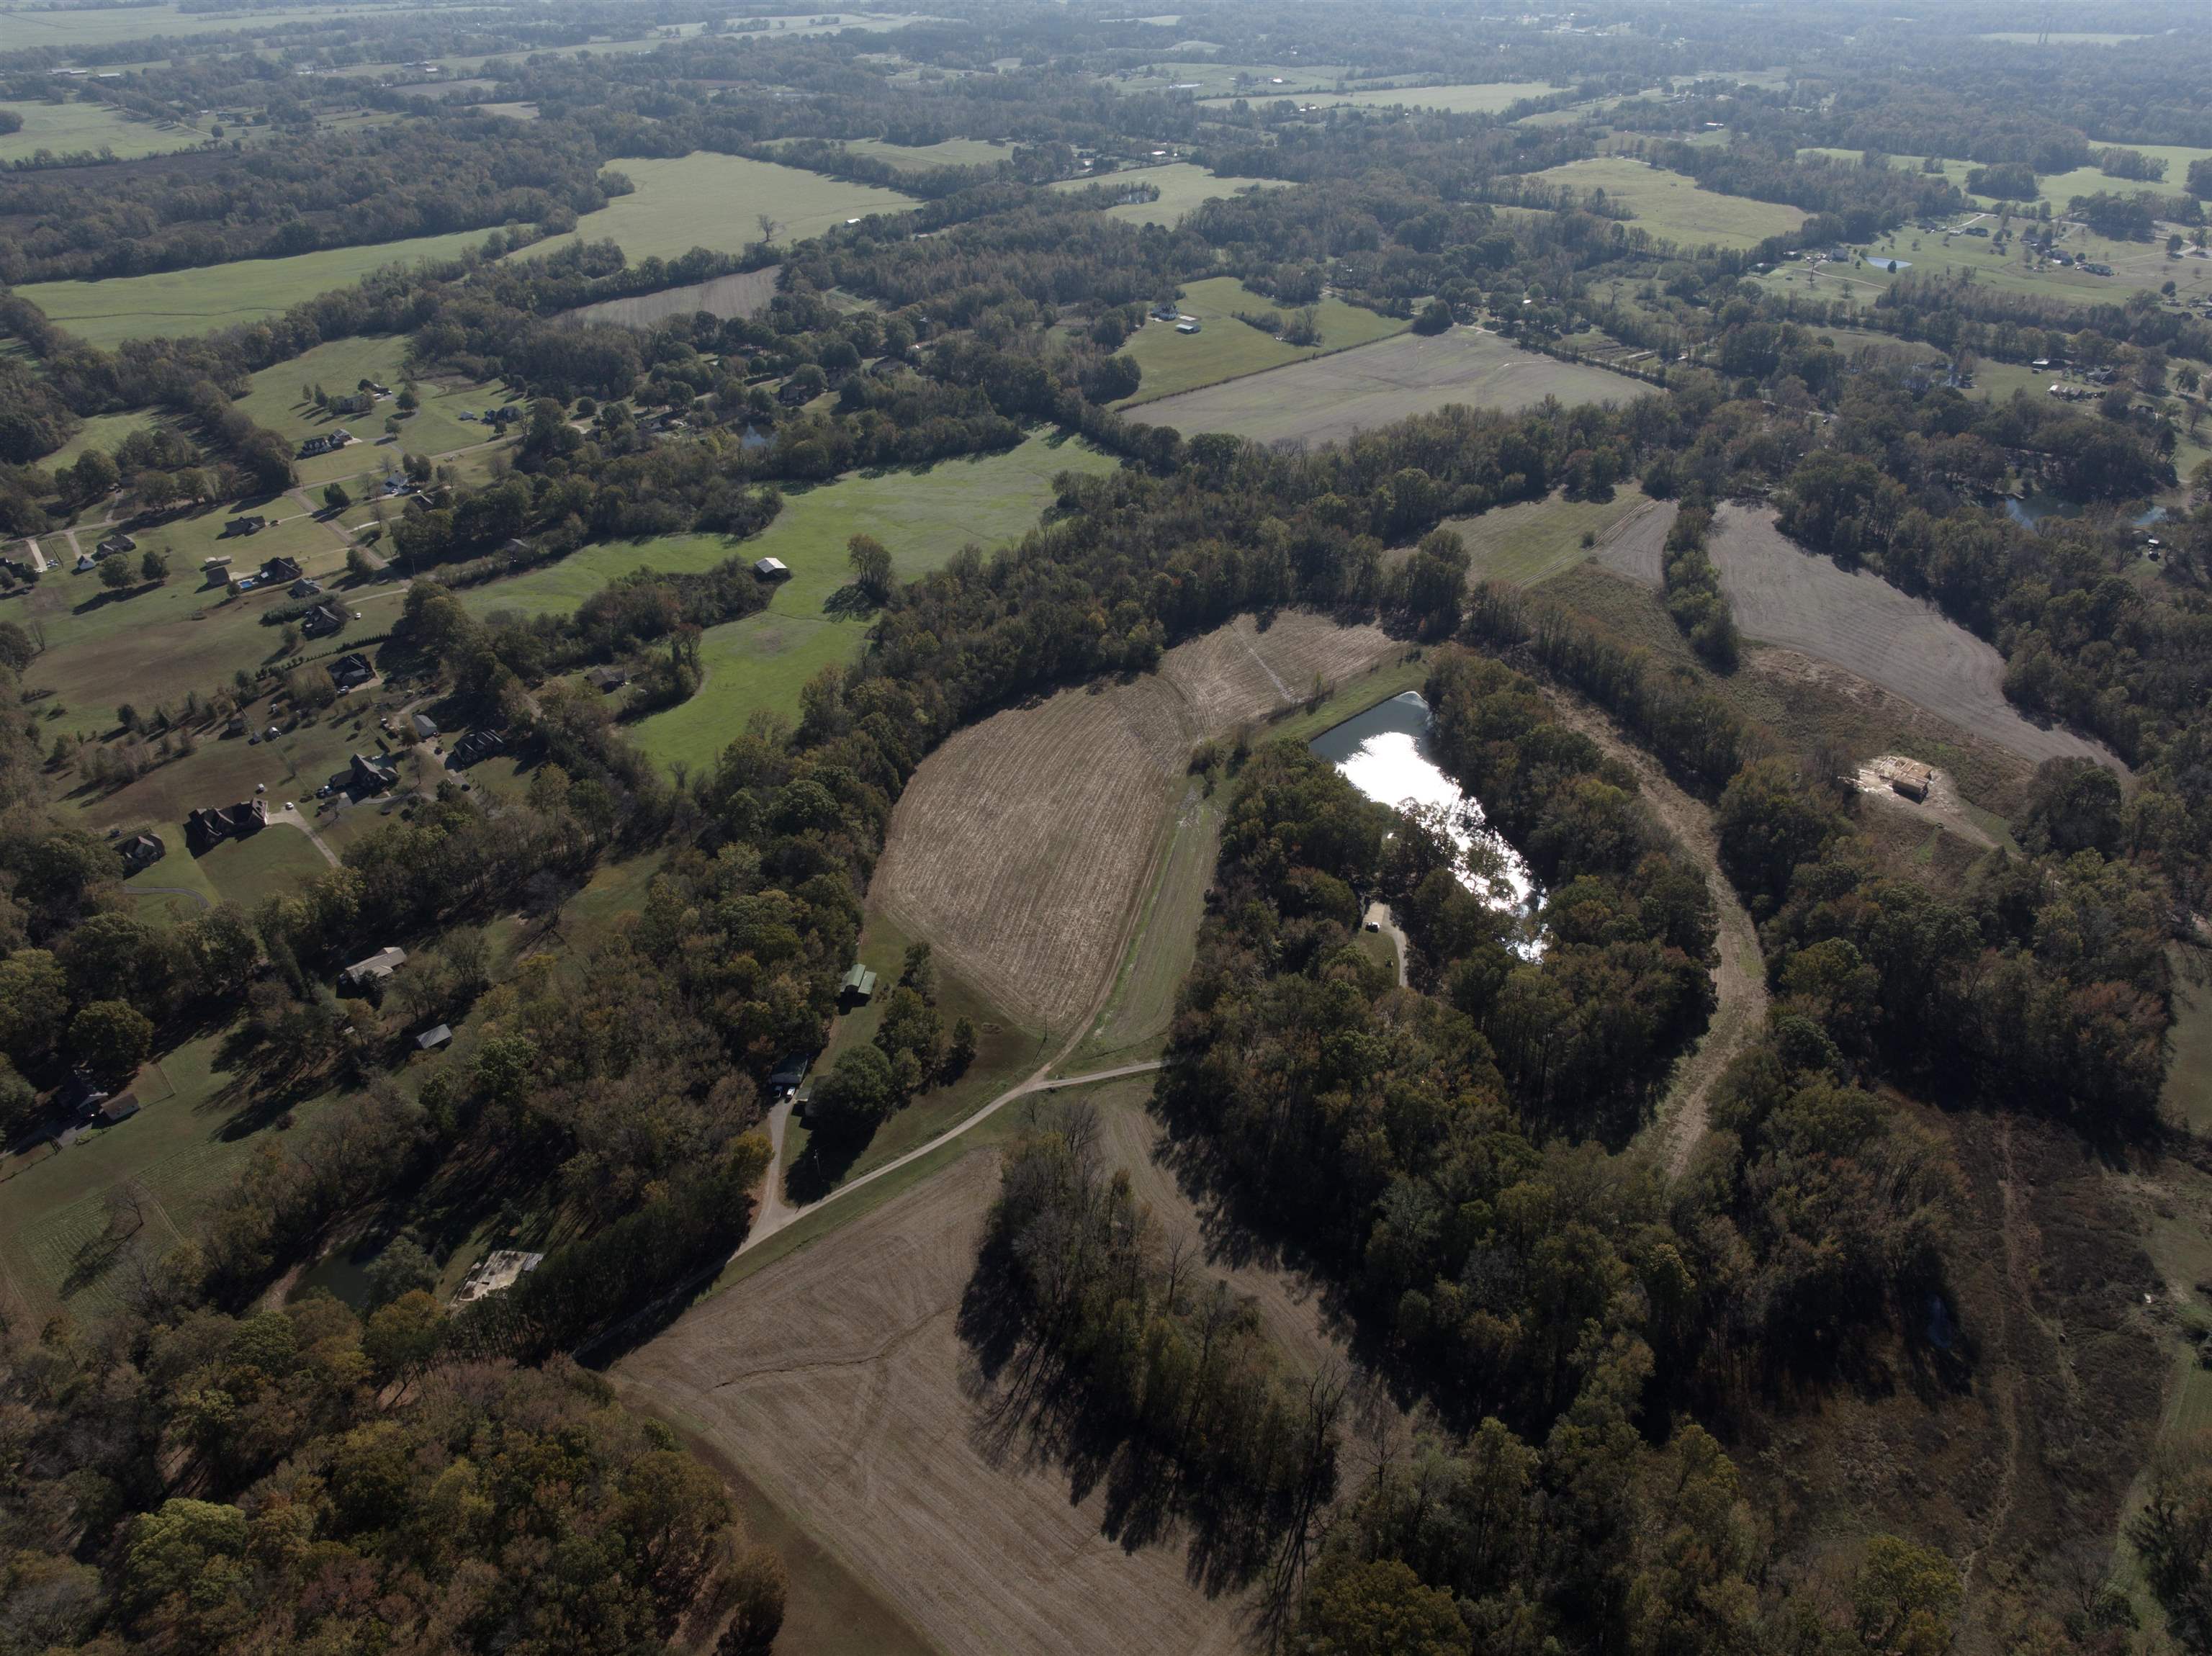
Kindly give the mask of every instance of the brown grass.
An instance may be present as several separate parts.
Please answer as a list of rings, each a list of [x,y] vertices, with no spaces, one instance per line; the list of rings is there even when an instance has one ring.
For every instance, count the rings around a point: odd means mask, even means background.
[[[702,310],[719,318],[752,317],[764,311],[776,293],[781,265],[770,265],[757,270],[727,275],[696,284],[595,303],[562,313],[560,320],[574,324],[599,323],[646,329],[674,317],[689,318]]]
[[[1249,617],[1170,652],[1157,675],[1109,687],[1064,691],[1036,705],[1007,711],[957,734],[921,766],[900,800],[870,899],[905,930],[928,939],[986,995],[1032,1026],[1066,1032],[1096,1007],[1118,961],[1132,913],[1142,897],[1194,745],[1309,695],[1317,676],[1333,682],[1389,653],[1392,642],[1374,627],[1344,628],[1311,614],[1285,613],[1263,631]]]
[[[2045,729],[2029,721],[2002,695],[2003,659],[1994,647],[1945,618],[1930,603],[1910,597],[1869,572],[1847,573],[1828,559],[1803,551],[1778,531],[1771,510],[1723,507],[1709,549],[1746,637],[1816,658],[1944,717],[1966,732],[1991,741],[2033,763],[2051,757],[2084,755],[2117,763],[2100,746],[2063,729]],[[1655,587],[1660,583],[1659,545],[1649,537],[1633,534],[1617,540],[1600,555],[1607,565]]]

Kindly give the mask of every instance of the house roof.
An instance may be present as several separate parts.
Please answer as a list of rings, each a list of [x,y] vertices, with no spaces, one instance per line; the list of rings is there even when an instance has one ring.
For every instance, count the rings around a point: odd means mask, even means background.
[[[406,961],[405,950],[394,946],[388,946],[346,968],[343,975],[356,981],[387,977]]]
[[[447,1044],[452,1040],[452,1032],[448,1024],[441,1023],[425,1031],[416,1038],[416,1044],[419,1050],[433,1050]]]

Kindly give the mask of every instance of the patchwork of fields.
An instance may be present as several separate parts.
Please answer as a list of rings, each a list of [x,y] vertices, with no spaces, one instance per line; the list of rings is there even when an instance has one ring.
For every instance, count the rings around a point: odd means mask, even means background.
[[[1633,222],[1686,249],[1711,244],[1726,248],[1749,249],[1765,239],[1796,230],[1808,216],[1798,208],[1704,190],[1691,178],[1626,157],[1608,156],[1575,161],[1530,175],[1530,181],[1556,186],[1565,185],[1584,193],[1598,189],[1634,215]]]
[[[1218,176],[1194,164],[1178,162],[1086,178],[1062,180],[1050,187],[1064,190],[1087,188],[1095,184],[1109,189],[1118,183],[1140,181],[1155,186],[1160,192],[1157,200],[1130,202],[1105,209],[1109,216],[1135,225],[1156,224],[1170,227],[1187,213],[1210,200],[1234,195],[1250,189],[1285,187],[1283,180]]]
[[[1200,322],[1201,332],[1182,335],[1172,324],[1154,318],[1129,338],[1122,351],[1138,363],[1143,375],[1136,397],[1125,409],[1223,381],[1402,333],[1411,323],[1326,297],[1313,307],[1321,340],[1312,346],[1294,346],[1236,318],[1236,312],[1286,313],[1285,307],[1231,276],[1188,282],[1177,303],[1180,312]]]
[[[1517,349],[1491,333],[1462,326],[1434,337],[1404,333],[1377,343],[1145,403],[1132,417],[1189,434],[1224,431],[1257,441],[1338,442],[1364,431],[1454,403],[1504,409],[1525,408],[1553,396],[1568,403],[1628,400],[1651,390],[1636,379]]]

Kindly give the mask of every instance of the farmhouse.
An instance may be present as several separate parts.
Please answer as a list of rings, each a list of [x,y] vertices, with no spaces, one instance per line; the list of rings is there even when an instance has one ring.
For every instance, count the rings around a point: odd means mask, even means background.
[[[298,562],[289,556],[275,555],[265,561],[258,573],[258,580],[264,585],[289,583],[301,579],[303,573]]]
[[[117,849],[128,871],[134,874],[159,860],[166,854],[166,845],[159,836],[149,832],[140,832],[118,841]]]
[[[375,676],[374,670],[365,656],[356,652],[342,656],[330,664],[327,670],[331,679],[341,690],[349,690],[368,682]]]
[[[227,838],[245,838],[266,825],[265,801],[258,798],[228,807],[202,808],[190,813],[185,824],[188,846],[193,855],[200,855]]]
[[[289,596],[297,599],[319,595],[323,590],[320,583],[304,576],[294,582],[289,590]]]
[[[380,792],[396,785],[398,779],[396,769],[384,755],[356,754],[350,756],[349,786],[358,792],[371,794]]]
[[[311,639],[337,633],[343,627],[345,617],[342,611],[327,603],[316,604],[300,617],[301,631]]]
[[[476,731],[464,736],[454,744],[451,755],[452,763],[465,767],[477,763],[501,751],[505,746],[503,737],[496,731]]]
[[[343,449],[350,440],[343,431],[329,434],[309,437],[301,446],[298,458],[307,458]]]
[[[371,955],[344,968],[340,974],[340,984],[356,989],[364,989],[388,980],[406,960],[405,951],[397,947],[386,947]]]
[[[258,514],[248,514],[232,518],[225,522],[220,538],[255,535],[267,526],[267,518]]]
[[[125,534],[118,534],[100,541],[96,548],[96,556],[100,558],[128,553],[137,549],[137,544],[134,538]]]

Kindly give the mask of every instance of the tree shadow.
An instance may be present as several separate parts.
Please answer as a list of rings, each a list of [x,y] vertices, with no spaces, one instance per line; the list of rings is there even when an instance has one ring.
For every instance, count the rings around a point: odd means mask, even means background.
[[[823,601],[823,609],[824,614],[837,619],[864,619],[877,614],[882,606],[855,581],[840,587]]]
[[[787,1199],[795,1204],[803,1204],[821,1199],[840,1185],[873,1135],[865,1138],[817,1133],[809,1137],[808,1143],[784,1173]]]

